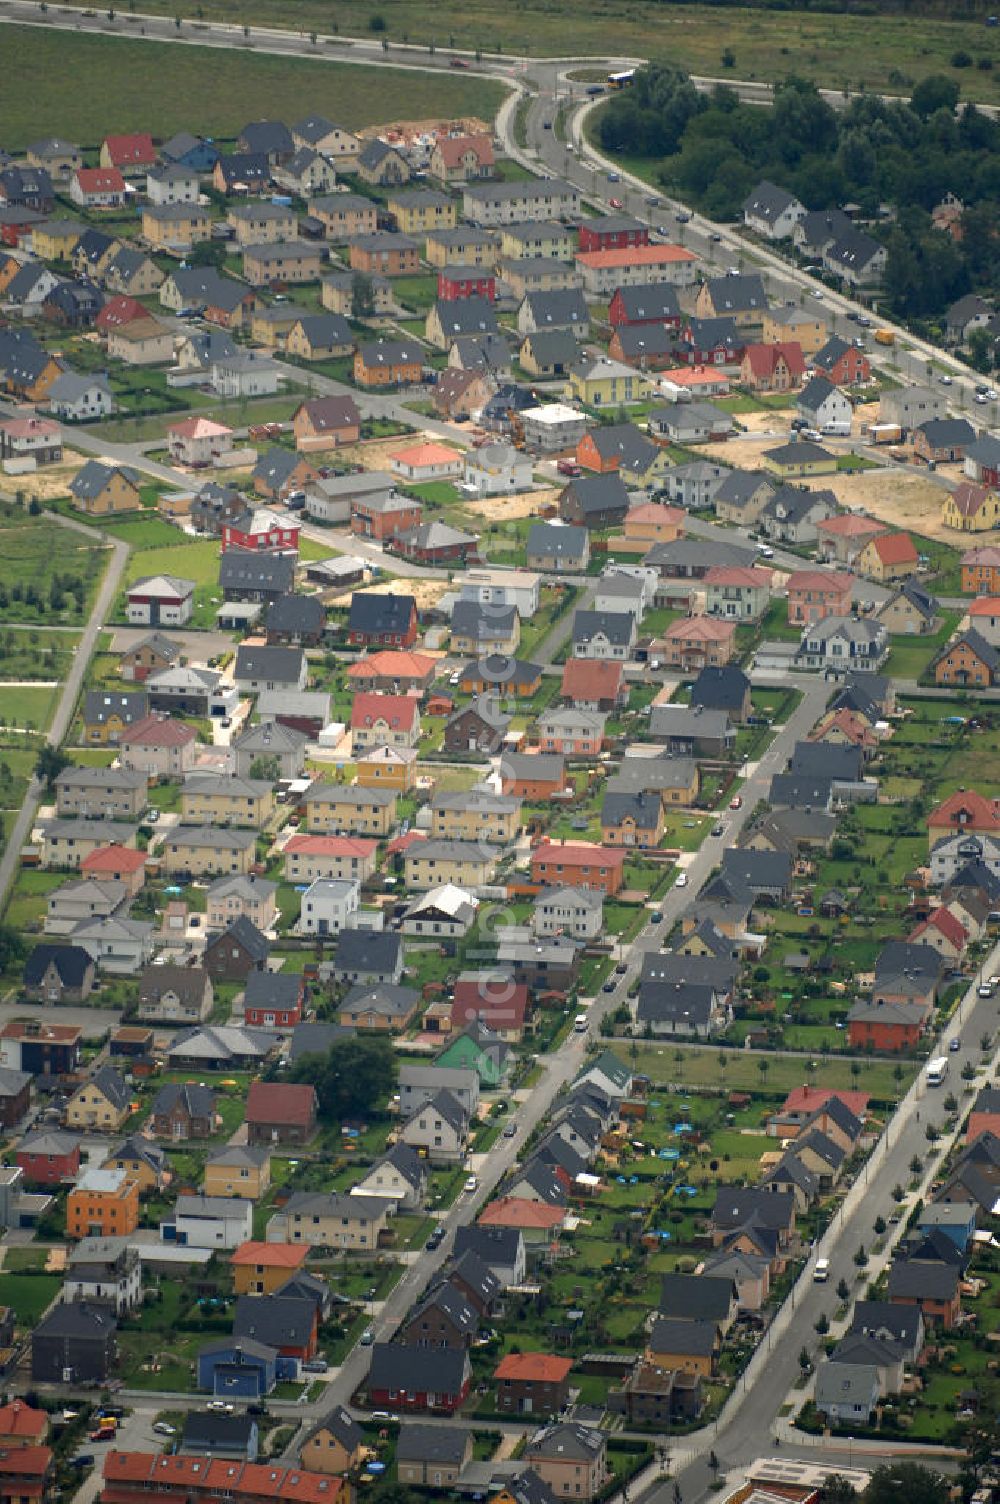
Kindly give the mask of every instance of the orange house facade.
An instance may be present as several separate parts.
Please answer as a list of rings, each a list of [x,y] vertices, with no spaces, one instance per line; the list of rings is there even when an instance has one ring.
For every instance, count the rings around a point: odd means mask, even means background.
[[[654,502],[647,502],[629,509],[624,520],[623,529],[626,539],[655,542],[672,542],[684,536],[685,513],[683,509]]]
[[[558,843],[544,842],[532,853],[531,872],[532,881],[553,887],[579,887],[611,896],[619,892],[623,884],[625,850],[612,850],[604,846],[581,843]]]
[[[963,555],[961,562],[961,589],[963,593],[994,595],[1000,593],[1000,547],[988,546],[971,550]]]
[[[996,675],[997,651],[980,638],[979,645],[969,637],[959,639],[945,648],[934,662],[934,677],[936,685],[960,687],[989,687],[994,683]]]
[[[69,1194],[66,1205],[66,1230],[69,1237],[80,1239],[90,1236],[106,1237],[127,1236],[137,1229],[139,1221],[139,1186],[122,1170],[91,1170],[84,1174]]]
[[[845,572],[803,570],[794,572],[789,578],[787,585],[787,618],[790,625],[807,625],[821,621],[830,616],[850,616],[853,576]]]

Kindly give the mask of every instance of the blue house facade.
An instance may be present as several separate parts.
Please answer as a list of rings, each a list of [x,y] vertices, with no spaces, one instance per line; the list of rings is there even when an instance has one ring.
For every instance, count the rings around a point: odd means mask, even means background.
[[[917,1226],[919,1232],[923,1237],[935,1230],[943,1234],[963,1253],[969,1250],[976,1227],[975,1203],[955,1202],[935,1202],[923,1207]]]
[[[198,1353],[198,1388],[220,1399],[258,1400],[272,1391],[278,1378],[279,1356],[276,1349],[250,1339],[228,1338],[204,1348]],[[295,1370],[293,1377],[299,1376],[297,1360],[288,1360]]]

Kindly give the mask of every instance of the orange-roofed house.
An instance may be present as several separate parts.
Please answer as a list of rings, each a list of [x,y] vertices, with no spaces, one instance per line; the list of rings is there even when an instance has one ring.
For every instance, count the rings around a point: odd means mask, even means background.
[[[1000,1138],[1000,1096],[995,1089],[985,1088],[977,1098],[977,1104],[985,1098],[987,1103],[996,1105],[979,1106],[974,1108],[968,1119],[965,1136],[965,1143],[971,1143],[982,1134],[989,1133]]]
[[[9,1404],[0,1407],[0,1448],[35,1446],[44,1442],[48,1434],[49,1418],[46,1412],[31,1406],[18,1397]]]
[[[727,395],[731,387],[730,377],[724,372],[710,365],[699,361],[692,365],[683,365],[671,368],[665,372],[663,378],[673,386],[686,390],[693,398],[704,398]]]
[[[908,937],[909,943],[920,943],[929,945],[945,958],[954,961],[960,959],[968,945],[969,937],[968,933],[957,917],[947,907],[939,906],[924,920],[913,929]]]
[[[818,622],[829,616],[850,616],[854,577],[848,572],[817,570],[798,570],[790,575],[786,586],[788,599],[787,618],[790,625],[803,625]]]
[[[849,513],[845,513],[817,521],[818,550],[821,557],[828,561],[853,566],[858,555],[868,542],[887,531],[885,525],[871,518]]]
[[[971,602],[968,608],[970,626],[994,647],[1000,647],[1000,596],[982,596]]]
[[[352,755],[372,748],[385,747],[415,748],[419,740],[421,729],[417,696],[362,692],[355,695],[352,704],[350,725],[352,736]]]
[[[972,532],[987,531],[1000,526],[1000,494],[995,489],[963,480],[954,491],[946,495],[942,504],[942,522],[946,526],[959,531]]]
[[[996,835],[1000,830],[1000,798],[987,797],[974,790],[960,789],[941,802],[926,819],[931,847],[940,839],[958,832]]]
[[[623,884],[625,851],[591,843],[543,841],[532,853],[531,868],[532,881],[550,887],[580,887],[612,896],[620,891]]]
[[[276,1291],[301,1270],[308,1256],[310,1246],[254,1241],[247,1241],[234,1250],[230,1262],[233,1271],[234,1289],[237,1294],[266,1295]]]
[[[858,1121],[864,1119],[870,1097],[868,1092],[843,1089],[833,1089],[809,1085],[803,1085],[790,1090],[780,1110],[783,1116],[798,1118],[803,1122],[817,1112],[821,1111],[831,1099],[838,1099]]]
[[[142,1499],[157,1498],[164,1504],[284,1504],[338,1504],[349,1497],[350,1489],[345,1479],[273,1461],[256,1463],[196,1455],[131,1452],[111,1447],[104,1458],[102,1504],[138,1504]]]
[[[719,667],[729,663],[734,652],[736,625],[735,620],[724,620],[706,616],[694,616],[677,620],[670,625],[657,646],[664,665],[680,668],[686,672],[697,673],[706,666]]]
[[[566,1217],[566,1209],[516,1197],[500,1197],[489,1203],[483,1210],[479,1219],[479,1225],[487,1227],[512,1228],[520,1230],[524,1241],[527,1246],[549,1243],[557,1239]]]
[[[847,707],[842,707],[824,715],[806,739],[810,741],[859,747],[867,758],[873,753],[878,744],[878,739],[863,717]]]
[[[596,297],[610,297],[621,286],[667,283],[676,287],[685,287],[694,285],[697,256],[677,245],[660,243],[648,245],[577,253],[575,261],[581,274],[585,292]]]
[[[505,1414],[545,1415],[559,1413],[567,1403],[572,1359],[538,1352],[509,1353],[494,1370],[493,1378],[496,1386],[495,1409]]]
[[[794,340],[772,344],[750,344],[745,347],[741,364],[741,383],[755,392],[786,392],[802,383],[805,373],[805,359],[801,345]]]
[[[332,836],[301,833],[292,836],[283,848],[286,881],[299,884],[325,879],[356,879],[363,883],[374,873],[377,851],[377,841],[351,836]]]
[[[390,455],[390,469],[408,483],[421,483],[436,480],[452,480],[460,478],[464,472],[463,456],[455,449],[437,442],[422,442],[396,451]]]
[[[961,561],[961,588],[964,593],[992,595],[1000,595],[1000,546],[989,545],[970,550],[963,555]]]
[[[684,536],[686,514],[681,508],[650,501],[630,508],[625,517],[623,529],[626,538],[654,542],[672,542]]]
[[[484,134],[466,134],[455,136],[443,136],[438,139],[431,153],[428,166],[430,176],[444,184],[468,182],[492,177],[495,169],[495,157],[491,138]]]
[[[879,583],[886,584],[907,578],[917,572],[919,564],[918,551],[909,533],[882,533],[866,542],[856,556],[856,567],[858,572]]]
[[[222,455],[230,453],[233,446],[233,430],[227,426],[203,417],[190,417],[168,426],[168,446],[171,458],[176,463],[194,467],[209,466]]]
[[[29,1444],[10,1449],[0,1448],[0,1499],[5,1504],[36,1504],[49,1497],[54,1478],[53,1453],[49,1446]]]
[[[352,690],[381,692],[392,694],[406,694],[416,691],[422,694],[432,686],[437,668],[437,659],[425,654],[391,650],[386,650],[366,655],[348,668],[347,677]]]
[[[610,713],[627,704],[628,693],[622,662],[580,659],[568,659],[564,667],[561,689],[561,696],[577,709]]]
[[[112,135],[105,138],[100,148],[100,166],[107,168],[116,168],[126,177],[144,176],[149,168],[156,165],[158,158],[151,136],[145,132],[127,135]]]
[[[84,877],[105,881],[114,879],[124,884],[130,897],[134,897],[144,886],[146,853],[115,844],[95,849],[81,861],[80,870]]]
[[[757,566],[722,565],[709,568],[704,577],[707,615],[733,621],[757,621],[765,614],[770,601],[772,572],[768,569]]]

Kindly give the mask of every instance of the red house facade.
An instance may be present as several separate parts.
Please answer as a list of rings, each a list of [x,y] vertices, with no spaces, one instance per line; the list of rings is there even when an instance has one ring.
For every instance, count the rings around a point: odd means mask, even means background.
[[[585,222],[578,227],[578,249],[582,252],[604,251],[649,245],[649,227],[628,218],[608,216]]]
[[[553,887],[567,886],[584,888],[610,895],[616,894],[622,888],[625,851],[612,849],[604,846],[581,843],[555,843],[546,841],[539,845],[532,855],[531,873],[532,881]]]
[[[72,1136],[60,1131],[30,1135],[16,1153],[16,1163],[21,1170],[25,1184],[44,1186],[57,1186],[62,1183],[76,1181],[80,1165],[80,1146],[78,1141],[71,1141]]]
[[[303,1020],[306,997],[306,985],[301,975],[270,974],[266,972],[254,972],[246,981],[244,1008],[246,1027],[282,1031],[293,1028]]]
[[[221,529],[222,549],[237,548],[253,551],[298,553],[300,526],[290,519],[281,518],[263,508],[252,514],[245,514],[223,524]]]
[[[464,267],[447,267],[439,271],[437,297],[442,300],[465,299],[478,296],[494,303],[496,296],[496,279],[494,274],[486,268]]]

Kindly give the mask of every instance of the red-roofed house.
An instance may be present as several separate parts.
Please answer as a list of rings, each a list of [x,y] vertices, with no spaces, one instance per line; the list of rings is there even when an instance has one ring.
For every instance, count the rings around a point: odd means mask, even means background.
[[[1000,594],[1000,547],[992,544],[967,551],[961,558],[961,588],[964,593],[993,595]]]
[[[254,1463],[194,1455],[127,1452],[111,1448],[104,1458],[102,1504],[136,1504],[153,1497],[167,1504],[270,1504],[334,1504],[348,1495],[348,1483],[338,1476],[316,1473],[278,1462]]]
[[[570,659],[565,663],[561,689],[562,697],[578,709],[611,713],[628,702],[628,688],[624,681],[622,662],[579,659]]]
[[[312,1085],[255,1081],[250,1086],[247,1098],[246,1119],[249,1145],[266,1146],[281,1144],[303,1145],[312,1137],[316,1129],[317,1109],[316,1093]]]
[[[849,513],[845,513],[817,521],[818,550],[822,558],[851,566],[863,547],[873,538],[886,531],[885,525],[871,518]]]
[[[149,317],[148,310],[136,298],[124,294],[115,296],[108,300],[95,318],[94,326],[97,331],[104,332],[120,328],[138,320],[145,320]]]
[[[18,1398],[0,1408],[0,1447],[9,1448],[43,1443],[48,1433],[49,1419],[45,1411],[34,1408]]]
[[[814,570],[798,570],[790,575],[787,583],[788,607],[787,618],[790,625],[811,624],[822,620],[829,616],[849,616],[851,609],[851,601],[854,578],[849,572]]]
[[[53,1480],[53,1451],[46,1445],[25,1444],[8,1449],[0,1447],[0,1501],[4,1504],[30,1504],[34,1501],[41,1501],[48,1496]]]
[[[695,266],[697,259],[693,253],[675,244],[660,243],[627,248],[577,252],[575,262],[582,275],[585,290],[592,295],[610,297],[622,286],[666,284],[679,287],[693,286],[695,278]]]
[[[555,1414],[562,1410],[568,1400],[568,1381],[573,1359],[536,1352],[509,1353],[495,1369],[493,1376],[496,1386],[496,1409],[504,1413],[536,1415]]]
[[[785,392],[800,384],[805,375],[805,358],[800,344],[795,341],[786,341],[768,345],[760,344],[748,344],[744,350],[741,365],[741,383],[756,392]]]
[[[929,945],[941,955],[951,960],[958,960],[965,951],[969,938],[967,931],[956,916],[947,908],[939,906],[923,921],[913,929],[908,938],[909,943],[921,943]]]
[[[348,668],[347,677],[354,689],[400,694],[427,690],[433,682],[437,666],[437,658],[424,654],[387,649],[366,655]]]
[[[246,1241],[233,1251],[230,1261],[233,1272],[235,1293],[240,1294],[265,1295],[274,1293],[302,1268],[310,1251],[310,1246],[273,1242]]]
[[[581,887],[613,896],[622,888],[625,851],[591,843],[559,842],[544,841],[533,851],[531,863],[531,877],[533,882],[552,887]]]
[[[95,849],[81,860],[80,871],[84,877],[101,880],[116,880],[124,884],[130,896],[134,896],[144,885],[146,853],[116,844]]]
[[[150,134],[138,133],[127,135],[112,135],[105,138],[100,148],[100,166],[107,168],[118,168],[125,177],[142,176],[159,160]]]
[[[430,175],[444,184],[458,183],[493,177],[495,162],[492,140],[487,134],[474,135],[442,136],[437,141],[432,151],[428,166]]]
[[[93,208],[117,208],[124,204],[126,196],[126,181],[118,167],[80,168],[73,173],[69,186],[69,196],[78,205]]]
[[[452,1033],[458,1033],[477,1020],[507,1042],[514,1043],[519,1042],[524,1032],[529,1006],[529,990],[526,983],[516,983],[510,978],[485,972],[461,975],[455,980],[450,1017]]]
[[[801,1123],[825,1107],[831,1099],[839,1100],[859,1121],[864,1119],[870,1098],[867,1092],[842,1089],[824,1088],[809,1084],[794,1088],[788,1093],[780,1111],[781,1118],[798,1119]]]
[[[301,833],[292,836],[283,848],[286,880],[295,883],[309,883],[322,879],[345,879],[356,878],[362,883],[374,873],[377,850],[377,841],[351,836],[332,836]]]
[[[686,514],[683,508],[666,505],[658,502],[646,502],[629,508],[624,521],[623,530],[626,538],[655,542],[672,542],[684,536]]]
[[[734,650],[736,627],[735,621],[712,618],[705,616],[693,616],[675,621],[667,630],[658,646],[664,664],[691,672],[698,672],[706,666],[723,666],[731,660]]]
[[[395,695],[365,692],[354,695],[351,714],[352,754],[373,747],[416,747],[421,732],[418,697],[409,695]]]
[[[883,585],[909,577],[917,571],[919,563],[918,551],[909,533],[888,533],[884,532],[866,542],[856,556],[857,571]]]
[[[816,725],[806,740],[861,747],[867,757],[878,746],[878,739],[865,720],[855,712],[845,707],[826,713]]]
[[[987,1110],[980,1110],[971,1112],[966,1128],[965,1143],[971,1143],[983,1133],[989,1133],[1000,1138],[1000,1113]]]
[[[120,745],[122,768],[146,773],[152,779],[178,780],[194,767],[197,756],[197,736],[194,727],[162,713],[151,713],[137,722],[123,733]]]
[[[982,834],[996,834],[1000,829],[1000,798],[989,798],[974,790],[960,789],[940,803],[927,818],[929,841],[932,847],[941,838],[959,832]]]

